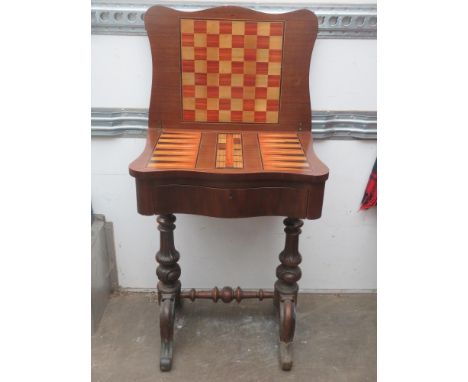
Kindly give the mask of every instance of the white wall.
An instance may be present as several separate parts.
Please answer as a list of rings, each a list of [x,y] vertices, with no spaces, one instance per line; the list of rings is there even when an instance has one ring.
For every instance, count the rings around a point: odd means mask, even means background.
[[[358,212],[359,204],[376,155],[376,141],[344,140],[315,141],[316,152],[330,168],[330,178],[327,183],[322,219],[315,221],[305,221],[299,249],[303,255],[301,290],[367,290],[376,288],[376,210]],[[243,219],[218,219],[178,214],[175,236],[177,249],[181,252],[182,282],[185,287],[241,286],[246,287],[272,287],[275,278],[274,271],[278,263],[277,257],[283,246],[282,218],[270,217]],[[158,247],[158,234],[154,218],[137,215],[134,183],[127,170],[128,164],[143,150],[144,138],[92,138],[92,199],[94,210],[114,222],[119,281],[123,288],[154,288],[156,284],[154,255]],[[376,40],[317,40],[311,71],[312,107],[317,110],[376,110]],[[151,80],[151,62],[147,37],[105,36],[93,35],[92,40],[92,107],[148,108]]]

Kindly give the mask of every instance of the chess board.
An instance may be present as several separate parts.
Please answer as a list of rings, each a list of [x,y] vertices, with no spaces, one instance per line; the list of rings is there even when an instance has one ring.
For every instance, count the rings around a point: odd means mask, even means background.
[[[188,122],[278,123],[279,116],[284,22],[259,22],[236,20],[216,20],[180,19],[181,42],[182,120]]]

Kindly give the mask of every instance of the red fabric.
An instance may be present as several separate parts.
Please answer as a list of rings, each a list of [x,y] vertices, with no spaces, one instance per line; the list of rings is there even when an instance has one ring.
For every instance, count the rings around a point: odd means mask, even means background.
[[[361,204],[360,210],[366,210],[372,207],[377,205],[377,158],[368,181]]]

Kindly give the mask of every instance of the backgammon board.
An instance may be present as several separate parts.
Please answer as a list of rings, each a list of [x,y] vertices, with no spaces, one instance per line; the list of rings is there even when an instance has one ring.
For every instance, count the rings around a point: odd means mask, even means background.
[[[307,171],[310,167],[302,145],[301,138],[307,145],[307,135],[294,132],[209,132],[178,130],[163,130],[160,134],[147,167],[157,169],[195,169],[199,170],[232,169],[254,171]]]

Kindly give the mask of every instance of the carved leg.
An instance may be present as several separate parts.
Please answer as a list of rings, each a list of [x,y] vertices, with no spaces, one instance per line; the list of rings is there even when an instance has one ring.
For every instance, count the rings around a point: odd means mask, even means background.
[[[175,228],[175,223],[176,217],[172,214],[158,216],[157,220],[160,233],[160,249],[156,255],[156,259],[159,264],[156,271],[159,280],[158,287],[158,300],[160,304],[160,334],[161,338],[160,367],[161,371],[167,371],[171,369],[172,363],[173,333],[175,310],[175,304],[179,301],[181,285],[179,279],[181,272],[180,266],[177,263],[180,257],[178,252],[174,246],[174,241],[173,232]]]
[[[298,265],[300,264],[302,259],[298,249],[298,241],[301,228],[303,224],[302,220],[293,218],[284,219],[286,238],[285,249],[280,253],[279,258],[281,263],[276,270],[276,275],[278,279],[275,284],[275,292],[274,302],[279,314],[280,323],[279,327],[280,341],[280,363],[283,370],[290,370],[293,364],[292,357],[292,343],[294,338],[296,309],[298,286],[297,282],[301,277],[301,271]]]

